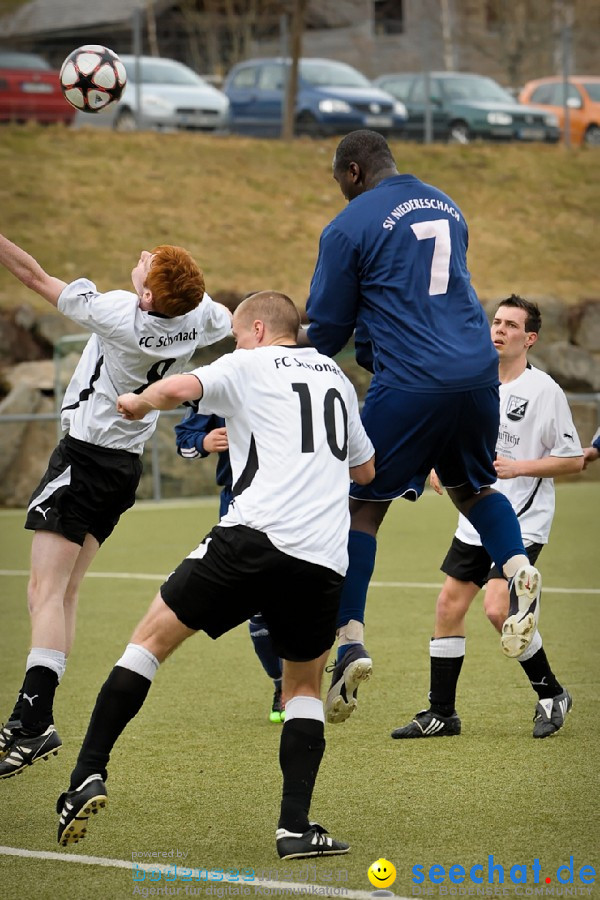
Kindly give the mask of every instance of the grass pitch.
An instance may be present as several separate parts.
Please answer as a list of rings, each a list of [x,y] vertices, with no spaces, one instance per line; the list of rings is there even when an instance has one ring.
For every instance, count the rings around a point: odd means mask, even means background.
[[[95,819],[83,844],[63,852],[56,843],[55,799],[66,786],[97,692],[162,580],[216,521],[217,499],[159,505],[141,504],[128,513],[99,555],[82,590],[77,639],[56,702],[56,723],[64,743],[60,755],[0,784],[0,846],[39,852],[58,852],[60,859],[0,855],[1,898],[124,898],[169,886],[172,895],[213,893],[215,885],[133,881],[131,870],[96,864],[74,865],[66,860],[87,855],[117,860],[170,863],[185,860],[185,866],[268,872],[271,880],[333,886],[368,896],[368,865],[383,856],[398,869],[393,893],[407,897],[427,886],[432,897],[458,891],[460,886],[429,881],[429,867],[459,865],[468,871],[462,891],[477,889],[467,875],[471,866],[482,863],[486,888],[488,857],[504,868],[504,884],[495,888],[505,896],[525,895],[526,886],[510,882],[511,866],[527,866],[527,887],[534,891],[532,864],[540,859],[540,890],[557,890],[556,870],[573,856],[576,888],[581,865],[598,868],[598,639],[600,618],[597,537],[600,484],[559,484],[553,535],[540,560],[546,589],[542,603],[541,631],[552,668],[574,695],[574,708],[564,729],[554,738],[535,742],[531,736],[535,697],[518,663],[501,656],[498,639],[476,599],[468,623],[467,653],[456,705],[463,721],[463,735],[452,740],[392,741],[388,733],[427,705],[428,651],[440,564],[457,519],[449,500],[427,492],[418,504],[394,503],[380,534],[378,559],[367,611],[368,647],[375,664],[374,680],[359,693],[359,710],[346,724],[326,727],[327,749],[313,798],[312,815],[335,835],[352,843],[350,855],[323,860],[280,863],[273,847],[281,784],[278,756],[279,727],[267,721],[272,689],[255,656],[245,626],[214,643],[203,634],[189,640],[160,670],[144,708],[119,741],[111,759],[108,808]],[[0,512],[0,582],[4,599],[0,637],[0,714],[8,714],[20,681],[30,639],[24,592],[31,535],[22,529],[22,512]],[[426,883],[414,885],[412,868],[422,865]]]

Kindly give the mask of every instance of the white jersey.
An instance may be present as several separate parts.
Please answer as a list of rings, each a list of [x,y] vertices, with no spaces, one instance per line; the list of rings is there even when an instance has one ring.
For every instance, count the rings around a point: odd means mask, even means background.
[[[141,455],[145,443],[155,430],[159,412],[152,411],[139,421],[126,421],[117,412],[116,403],[119,395],[131,391],[139,392],[151,383],[169,375],[186,371],[191,357],[197,348],[212,344],[231,333],[231,320],[226,310],[205,294],[199,306],[186,314],[172,318],[139,309],[139,297],[133,292],[118,290],[100,294],[92,281],[81,278],[66,286],[58,299],[58,310],[93,333],[86,345],[64,396],[61,412],[61,426],[74,438],[107,448],[122,449]]]
[[[497,455],[514,460],[539,459],[550,456],[563,458],[578,457],[583,453],[565,394],[558,384],[547,374],[529,365],[518,378],[500,386],[500,426],[496,449]],[[555,506],[554,479],[534,476],[520,476],[512,479],[500,479],[492,486],[507,497],[517,514],[525,544],[544,544],[548,542]],[[459,522],[456,537],[468,544],[481,545],[479,534],[463,515],[459,515]]]
[[[243,525],[264,532],[279,550],[289,555],[345,574],[348,563],[347,545],[350,520],[348,495],[350,480],[348,468],[368,462],[375,450],[361,423],[355,389],[337,364],[311,347],[267,346],[249,350],[239,349],[192,373],[202,382],[204,392],[197,411],[225,417],[233,477],[233,502],[219,524],[225,527]]]

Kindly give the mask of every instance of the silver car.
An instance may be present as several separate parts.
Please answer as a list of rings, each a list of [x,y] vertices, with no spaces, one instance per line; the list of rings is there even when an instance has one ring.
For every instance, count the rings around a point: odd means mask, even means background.
[[[212,86],[188,67],[176,60],[147,56],[120,55],[127,72],[127,83],[122,97],[118,102],[95,114],[78,111],[72,127],[96,127],[121,131],[132,131],[138,129],[171,130],[195,130],[207,132],[221,131],[227,127],[229,112],[229,101],[225,94]],[[136,116],[138,88],[139,73],[140,116]]]

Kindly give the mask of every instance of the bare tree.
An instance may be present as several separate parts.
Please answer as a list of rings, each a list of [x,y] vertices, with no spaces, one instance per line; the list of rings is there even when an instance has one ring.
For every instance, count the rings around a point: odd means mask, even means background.
[[[487,3],[475,6],[471,3],[460,3],[460,30],[463,53],[468,56],[469,50],[473,59],[478,55],[494,62],[499,71],[504,73],[504,79],[512,86],[517,86],[526,78],[528,64],[534,59],[538,60],[535,66],[539,71],[547,67],[540,61],[552,57],[556,38],[551,6],[547,0],[487,0]]]
[[[293,137],[294,131],[295,109],[298,84],[298,66],[302,51],[302,41],[306,9],[308,0],[292,0],[291,25],[289,30],[290,38],[290,66],[287,74],[284,107],[284,114],[282,122],[282,139],[290,141]]]
[[[153,0],[146,0],[146,16],[148,40],[151,55],[156,57],[160,56],[157,35],[156,20]]]

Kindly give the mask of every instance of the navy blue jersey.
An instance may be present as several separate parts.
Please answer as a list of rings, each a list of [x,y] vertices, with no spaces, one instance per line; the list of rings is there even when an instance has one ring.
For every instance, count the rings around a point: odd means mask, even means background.
[[[382,384],[423,392],[450,392],[498,384],[498,355],[491,341],[489,324],[472,285],[466,263],[468,229],[462,212],[446,194],[410,175],[395,175],[353,199],[324,230],[320,238],[319,255],[306,307],[310,323],[308,334],[311,343],[321,352],[332,356],[345,345],[356,328],[370,340],[375,378]]]

